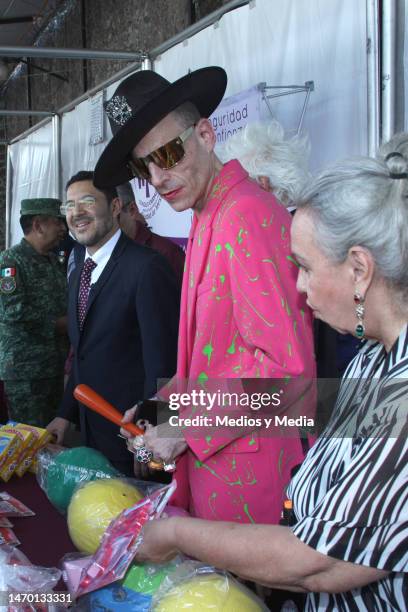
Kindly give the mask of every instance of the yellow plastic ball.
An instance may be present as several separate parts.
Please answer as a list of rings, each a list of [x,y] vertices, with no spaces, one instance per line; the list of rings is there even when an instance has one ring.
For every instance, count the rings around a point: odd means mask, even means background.
[[[192,579],[178,585],[171,589],[159,602],[154,609],[154,612],[179,612],[186,609],[190,612],[205,612],[209,611],[216,612],[260,612],[264,609],[248,591],[242,588],[232,581],[221,576],[212,574],[212,575],[197,576]]]
[[[84,553],[93,554],[97,549],[103,535],[112,519],[119,515],[123,510],[132,506],[142,499],[143,495],[134,487],[119,479],[111,479],[107,480],[97,480],[88,483],[74,493],[68,508],[68,527],[70,536],[77,549]]]

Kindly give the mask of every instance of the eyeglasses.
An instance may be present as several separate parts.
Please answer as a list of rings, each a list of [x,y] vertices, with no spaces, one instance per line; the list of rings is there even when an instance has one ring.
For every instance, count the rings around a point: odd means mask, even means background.
[[[165,144],[157,148],[145,157],[135,158],[128,160],[129,167],[132,172],[134,177],[145,179],[150,179],[150,174],[148,166],[151,161],[160,168],[164,170],[170,169],[174,167],[182,160],[185,155],[184,143],[190,136],[194,132],[194,125],[185,130],[182,134]]]
[[[65,215],[69,212],[73,211],[76,205],[80,206],[86,210],[91,210],[95,206],[96,202],[96,198],[92,196],[87,196],[77,201],[73,200],[69,200],[65,202],[60,206],[60,210],[61,214]]]

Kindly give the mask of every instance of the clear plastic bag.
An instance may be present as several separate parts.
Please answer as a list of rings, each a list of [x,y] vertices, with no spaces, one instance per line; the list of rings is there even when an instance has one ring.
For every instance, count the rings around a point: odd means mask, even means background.
[[[163,580],[160,587],[153,596],[151,612],[178,612],[183,610],[204,612],[208,610],[212,612],[268,612],[268,607],[251,591],[226,572],[220,571],[212,567],[194,561],[188,560],[181,564]]]
[[[172,483],[161,487],[135,505],[123,511],[117,518],[112,521],[103,536],[99,547],[94,555],[90,558],[89,563],[82,571],[80,581],[75,596],[79,597],[89,592],[99,589],[124,577],[131,563],[142,540],[140,535],[143,525],[149,520],[159,518],[175,489],[176,484]]]
[[[11,495],[5,491],[0,492],[0,515],[2,518],[11,517],[17,518],[18,517],[26,517],[35,516],[34,512],[19,500],[15,498]]]
[[[77,612],[91,612],[97,610],[108,610],[112,612],[150,612],[151,608],[152,597],[168,574],[173,571],[183,559],[178,556],[168,563],[162,564],[132,564],[126,573],[123,579],[100,589],[89,593],[77,600],[73,609]]]
[[[56,445],[49,445],[38,452],[37,457],[37,481],[46,494],[49,500],[61,513],[65,514],[75,489],[81,484],[99,479],[106,479],[121,476],[104,455],[94,449],[86,447],[77,447],[69,449]]]
[[[111,478],[107,479],[100,479],[78,485],[71,499],[68,509],[67,518],[69,534],[77,549],[81,552],[88,554],[94,554],[98,547],[104,534],[112,520],[116,518],[122,511],[133,506],[162,486],[161,484],[127,478]]]
[[[0,592],[12,594],[38,593],[40,594],[51,593],[61,577],[61,571],[56,568],[46,568],[32,565],[26,556],[19,550],[14,547],[7,545],[2,545],[0,548]],[[5,609],[9,612],[14,612],[24,608],[25,612],[40,610],[48,610],[47,606],[39,607],[39,603],[31,604],[29,600],[22,606],[17,600],[14,604],[10,603]]]

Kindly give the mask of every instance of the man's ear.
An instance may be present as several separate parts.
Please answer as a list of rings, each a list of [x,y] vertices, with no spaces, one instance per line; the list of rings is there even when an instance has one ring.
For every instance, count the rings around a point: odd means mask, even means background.
[[[364,247],[356,245],[349,249],[348,256],[353,276],[353,280],[360,293],[365,294],[373,279],[375,272],[375,261],[370,251]]]
[[[111,206],[112,212],[114,217],[118,217],[119,213],[120,214],[122,207],[122,203],[120,198],[118,196],[111,201]]]
[[[32,228],[33,231],[38,234],[42,235],[44,232],[41,218],[37,216],[36,215],[33,219]]]
[[[138,212],[138,208],[135,202],[130,202],[128,205],[127,210],[131,215],[133,218]]]
[[[216,144],[216,136],[212,124],[210,120],[206,118],[201,118],[196,125],[196,133],[199,140],[205,147],[209,152],[213,150]]]

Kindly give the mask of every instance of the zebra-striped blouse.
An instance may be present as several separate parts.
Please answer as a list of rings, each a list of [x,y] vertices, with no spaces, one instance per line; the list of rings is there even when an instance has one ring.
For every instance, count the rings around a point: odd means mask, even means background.
[[[320,552],[341,560],[389,571],[389,575],[384,579],[360,588],[338,594],[314,593],[307,596],[306,611],[329,610],[368,612],[395,610],[400,612],[408,608],[408,492],[408,330],[406,326],[389,353],[378,342],[368,341],[349,366],[343,378],[334,411],[327,427],[310,451],[288,489],[288,496],[292,499],[297,522],[293,529],[294,534],[305,543]]]

